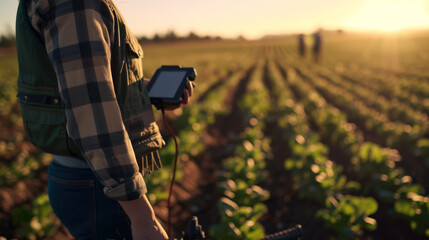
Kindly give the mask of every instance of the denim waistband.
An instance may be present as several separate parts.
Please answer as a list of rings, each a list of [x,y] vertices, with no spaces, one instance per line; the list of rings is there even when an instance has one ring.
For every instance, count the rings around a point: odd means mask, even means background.
[[[53,155],[53,161],[58,164],[64,166],[72,168],[89,168],[89,166],[86,162],[86,161],[81,159],[67,156],[55,155]]]

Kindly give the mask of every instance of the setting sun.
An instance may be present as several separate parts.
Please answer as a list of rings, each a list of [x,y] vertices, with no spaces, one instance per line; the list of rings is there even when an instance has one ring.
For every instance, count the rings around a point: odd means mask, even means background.
[[[368,1],[363,4],[362,8],[355,13],[357,14],[353,16],[344,23],[351,28],[361,30],[395,31],[407,28],[420,28],[429,26],[428,1],[422,0],[415,0],[411,1],[403,0],[381,0],[377,1]]]

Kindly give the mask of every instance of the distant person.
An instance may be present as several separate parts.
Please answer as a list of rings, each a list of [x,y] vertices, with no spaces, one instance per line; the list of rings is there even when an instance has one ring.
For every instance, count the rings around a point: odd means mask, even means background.
[[[322,43],[321,30],[319,30],[313,34],[314,41],[313,50],[314,61],[316,62],[320,62],[321,60],[321,53]]]
[[[298,37],[298,49],[300,57],[303,58],[305,57],[306,51],[305,37],[304,34],[299,34]]]

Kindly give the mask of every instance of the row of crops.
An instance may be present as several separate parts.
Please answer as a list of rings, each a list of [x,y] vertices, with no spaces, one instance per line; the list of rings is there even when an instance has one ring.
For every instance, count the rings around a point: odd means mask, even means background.
[[[311,116],[311,121],[318,131],[323,141],[327,143],[331,149],[341,153],[332,157],[338,160],[351,178],[357,180],[363,187],[361,193],[365,196],[374,197],[390,218],[406,220],[413,231],[421,235],[428,235],[428,198],[425,194],[427,187],[427,181],[416,182],[413,175],[422,179],[416,172],[410,170],[410,166],[424,168],[427,160],[426,142],[424,129],[428,126],[425,114],[415,110],[405,104],[396,104],[399,100],[392,98],[390,100],[390,106],[382,110],[372,107],[371,102],[376,97],[368,96],[373,90],[367,88],[367,93],[359,95],[359,91],[364,91],[358,86],[348,87],[347,77],[332,86],[326,79],[342,78],[340,74],[330,73],[329,78],[319,73],[330,71],[329,65],[323,67],[307,65],[294,61],[291,55],[284,54],[279,57],[289,57],[288,64],[283,67],[285,77],[288,71],[293,72],[288,80],[290,87],[302,102],[306,111]],[[394,119],[388,109],[393,109],[396,105],[406,116],[418,116],[414,122],[408,123],[406,118],[400,118]],[[367,131],[379,137],[381,145],[365,141],[362,137],[362,131]],[[356,129],[356,125],[347,122],[347,117],[357,123],[362,120],[363,129]],[[374,123],[374,119],[384,114],[390,117],[380,121],[378,125]],[[364,108],[369,115],[361,115],[362,119],[356,119],[353,114],[360,114]],[[371,81],[371,76],[365,78],[354,77],[362,82]],[[413,164],[407,161],[419,162]],[[407,168],[398,167],[400,164]],[[386,81],[386,85],[393,84]],[[381,94],[371,93],[377,96]],[[384,213],[379,217],[385,217]],[[389,105],[386,101],[385,106]],[[349,109],[342,112],[343,109]],[[377,126],[381,128],[372,128]]]
[[[343,50],[338,52],[328,40],[323,63],[317,64],[298,57],[294,42],[289,39],[257,42],[210,42],[195,44],[152,45],[146,47],[145,75],[150,76],[159,65],[177,64],[196,67],[198,74],[196,92],[191,104],[168,115],[179,140],[181,160],[195,162],[202,168],[204,160],[215,164],[215,181],[198,187],[210,189],[214,185],[217,208],[213,212],[183,204],[181,210],[205,217],[203,227],[212,239],[259,239],[268,233],[296,224],[303,224],[305,239],[360,239],[369,237],[373,239],[399,238],[414,239],[429,237],[429,215],[428,178],[425,172],[429,168],[428,77],[419,65],[407,72],[403,68],[393,69],[355,56],[355,49],[345,47],[351,38],[331,40]],[[12,56],[1,60],[0,76],[8,81],[1,85],[0,102],[1,106],[0,173],[0,237],[24,239],[67,238],[65,231],[52,213],[46,193],[47,168],[52,156],[37,151],[25,139],[19,117],[19,109],[15,97],[16,59]],[[167,144],[161,152],[165,167],[145,177],[150,201],[156,206],[165,206],[174,153],[174,145],[166,135]],[[186,186],[184,164],[179,162],[178,181],[181,186]],[[183,226],[185,219],[177,217],[173,225],[178,233]],[[383,50],[367,46],[381,60],[385,58]],[[205,195],[196,195],[197,202],[206,201]],[[364,54],[368,54],[364,40],[360,39]],[[176,201],[189,201],[177,195]],[[407,58],[404,64],[413,61]]]

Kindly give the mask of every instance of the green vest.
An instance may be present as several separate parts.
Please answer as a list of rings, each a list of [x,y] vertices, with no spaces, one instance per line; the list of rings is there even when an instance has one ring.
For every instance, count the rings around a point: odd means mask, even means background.
[[[16,24],[16,39],[19,68],[18,87],[18,94],[24,126],[27,136],[34,145],[46,152],[58,155],[69,156],[84,159],[80,149],[67,134],[66,125],[65,105],[60,96],[56,74],[49,59],[46,49],[30,24],[27,14],[25,0],[21,0],[18,8]],[[158,127],[154,119],[151,105],[146,88],[143,84],[143,73],[142,64],[143,52],[137,40],[130,32],[126,26],[124,20],[113,3],[105,1],[114,17],[115,34],[114,39],[114,44],[111,48],[111,70],[115,91],[125,127],[129,135],[140,166],[141,162],[155,161],[155,165],[161,165],[158,151],[162,146],[163,140]],[[145,166],[149,172],[153,166]]]

